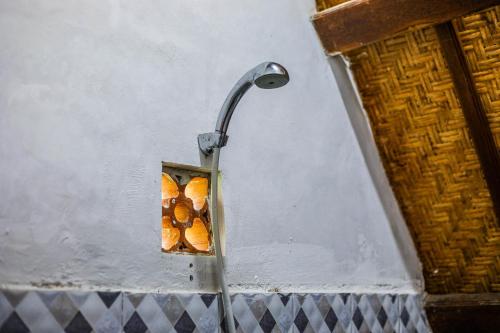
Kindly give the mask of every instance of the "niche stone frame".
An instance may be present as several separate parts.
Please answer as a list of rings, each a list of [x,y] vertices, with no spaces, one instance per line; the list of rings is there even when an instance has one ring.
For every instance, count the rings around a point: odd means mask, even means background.
[[[210,169],[166,162],[162,162],[162,179],[161,186],[162,208],[162,252],[171,253],[206,255],[214,255],[211,218],[209,209],[210,191]]]

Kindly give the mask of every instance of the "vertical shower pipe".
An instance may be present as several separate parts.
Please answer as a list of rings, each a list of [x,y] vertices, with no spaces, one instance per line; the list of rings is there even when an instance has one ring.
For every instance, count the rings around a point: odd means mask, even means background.
[[[235,333],[235,326],[231,303],[230,297],[226,280],[224,266],[221,243],[218,216],[218,171],[220,148],[214,147],[212,153],[211,182],[211,211],[215,250],[216,256],[216,266],[219,286],[221,290],[225,319],[227,327],[229,333]]]
[[[242,97],[254,84],[258,87],[264,89],[273,89],[281,87],[287,84],[289,80],[288,73],[284,67],[277,63],[273,62],[263,62],[246,73],[231,90],[222,107],[218,117],[215,131],[210,133],[200,134],[198,137],[198,142],[199,148],[203,155],[202,159],[207,161],[207,157],[211,155],[212,159],[211,166],[211,203],[210,203],[216,258],[216,266],[219,286],[222,294],[222,300],[228,333],[235,333],[235,326],[230,297],[226,281],[221,244],[218,216],[218,173],[220,150],[226,143],[228,138],[226,134],[231,117],[239,101]]]

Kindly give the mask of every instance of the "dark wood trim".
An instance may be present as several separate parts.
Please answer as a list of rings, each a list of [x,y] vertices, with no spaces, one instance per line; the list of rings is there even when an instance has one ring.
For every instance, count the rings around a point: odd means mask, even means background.
[[[484,293],[480,294],[452,294],[432,295],[430,294],[425,297],[424,302],[426,307],[439,307],[443,306],[452,307],[475,306],[492,305],[500,305],[500,293]]]
[[[425,300],[425,309],[431,327],[434,333],[490,333],[499,331],[500,323],[500,294],[497,293],[493,294],[461,294],[439,295],[429,295]]]
[[[493,203],[495,212],[497,217],[497,221],[500,221],[500,153],[496,147],[486,114],[482,103],[475,89],[474,83],[454,27],[451,21],[436,26],[437,34],[454,83],[455,89],[461,104],[462,109],[476,150]]]
[[[318,13],[312,17],[312,22],[327,53],[332,54],[348,51],[379,40],[387,38],[409,27],[421,24],[438,24],[477,10],[483,9],[500,4],[500,0],[351,0]]]

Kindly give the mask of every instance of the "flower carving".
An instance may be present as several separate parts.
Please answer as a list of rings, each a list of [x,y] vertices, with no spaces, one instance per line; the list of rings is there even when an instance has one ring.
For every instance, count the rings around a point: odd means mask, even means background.
[[[181,179],[177,180],[167,173],[163,172],[162,175],[162,250],[168,252],[211,253],[211,241],[210,232],[211,230],[208,207],[208,187],[209,183],[207,178],[197,176],[192,178],[185,184],[180,183]]]

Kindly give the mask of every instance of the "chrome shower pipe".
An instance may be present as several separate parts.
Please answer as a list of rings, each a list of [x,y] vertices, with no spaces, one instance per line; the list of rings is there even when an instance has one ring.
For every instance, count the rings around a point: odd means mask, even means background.
[[[264,62],[247,72],[236,84],[230,92],[223,105],[219,114],[214,132],[202,134],[198,135],[198,145],[206,161],[211,156],[211,186],[210,211],[212,220],[214,243],[216,258],[216,269],[219,286],[221,290],[223,311],[226,318],[227,332],[231,333],[235,333],[235,326],[229,292],[225,277],[225,273],[223,257],[221,249],[221,240],[219,228],[218,211],[218,181],[220,149],[227,144],[227,132],[230,120],[238,103],[242,97],[254,84],[258,87],[264,89],[272,89],[281,87],[287,84],[289,80],[288,73],[284,67],[274,62]]]

